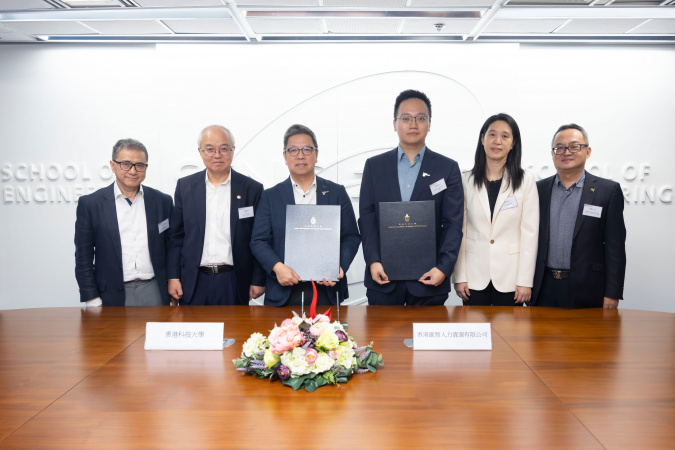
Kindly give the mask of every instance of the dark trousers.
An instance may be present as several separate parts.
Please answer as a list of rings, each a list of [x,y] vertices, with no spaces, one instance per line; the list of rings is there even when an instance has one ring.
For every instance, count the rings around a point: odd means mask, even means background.
[[[207,274],[199,271],[194,291],[190,305],[234,305],[239,304],[237,295],[235,271],[232,270],[228,272],[213,274]]]
[[[287,302],[283,305],[288,306],[300,306],[302,303],[302,293],[304,293],[304,301],[305,307],[309,308],[311,304],[313,296],[313,291],[311,282],[301,282],[293,286]],[[331,303],[327,293],[327,289],[335,289],[335,287],[332,288],[321,285],[315,283],[317,291],[317,305],[331,305]]]
[[[523,306],[520,304],[515,304],[515,292],[501,292],[496,289],[490,281],[487,287],[482,290],[475,290],[469,289],[470,293],[469,300],[464,302],[464,305],[497,306]]]
[[[545,270],[541,288],[536,301],[535,306],[574,308],[571,295],[571,278],[559,279],[554,279],[550,270]]]
[[[448,293],[440,295],[421,297],[415,296],[408,291],[407,286],[405,282],[399,282],[391,281],[397,284],[393,292],[384,293],[368,288],[366,293],[369,305],[403,305],[426,306],[440,306],[444,304],[448,297]]]

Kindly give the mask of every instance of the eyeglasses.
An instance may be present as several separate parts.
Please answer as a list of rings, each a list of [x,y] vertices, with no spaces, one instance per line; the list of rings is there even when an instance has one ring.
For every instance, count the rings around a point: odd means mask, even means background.
[[[215,155],[217,153],[219,153],[224,156],[228,156],[230,153],[234,151],[235,147],[230,148],[230,147],[225,146],[218,149],[212,147],[208,147],[204,149],[200,148],[198,149],[201,151],[207,156],[211,157]]]
[[[133,167],[135,168],[137,172],[145,172],[148,166],[148,164],[139,162],[140,163],[132,163],[128,161],[119,161],[113,160],[113,162],[117,163],[123,171],[129,171]]]
[[[584,147],[588,147],[588,145],[584,144],[572,144],[568,146],[561,146],[553,147],[552,150],[556,155],[563,155],[567,149],[571,153],[576,153],[580,151]]]
[[[401,121],[405,124],[412,124],[413,121],[416,121],[417,124],[425,124],[430,120],[430,116],[415,116],[403,115],[395,118]]]
[[[298,156],[299,153],[301,150],[303,155],[308,156],[312,154],[315,150],[319,150],[317,148],[308,146],[306,146],[301,148],[295,147],[291,147],[284,150],[284,151],[292,156]]]

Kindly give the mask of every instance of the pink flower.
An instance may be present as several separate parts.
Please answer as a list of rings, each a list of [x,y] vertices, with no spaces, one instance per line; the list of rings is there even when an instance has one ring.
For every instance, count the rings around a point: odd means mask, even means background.
[[[307,363],[311,365],[312,364],[316,361],[318,354],[317,350],[310,348],[306,350],[305,355],[305,359]]]
[[[330,350],[328,353],[328,354],[333,360],[337,360],[338,359],[338,355],[336,351],[334,350]]]
[[[292,319],[288,318],[289,319],[285,319],[281,324],[282,329],[283,328],[287,328],[292,327],[296,325],[293,321]]]
[[[326,322],[317,322],[309,328],[309,332],[313,335],[318,337],[322,335],[323,333],[329,329],[330,324]]]
[[[281,327],[275,327],[271,332],[269,337],[270,345],[270,351],[275,354],[280,355],[287,351],[299,346],[305,342],[305,338],[304,335],[298,327],[291,323],[290,326],[283,326],[283,322]]]
[[[314,323],[329,323],[330,321],[329,317],[326,316],[322,314],[318,314],[314,320]]]

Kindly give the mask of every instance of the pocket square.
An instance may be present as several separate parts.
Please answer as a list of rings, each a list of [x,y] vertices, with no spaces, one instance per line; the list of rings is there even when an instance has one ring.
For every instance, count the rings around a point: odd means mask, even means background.
[[[430,174],[423,172],[422,175],[424,177],[429,177],[430,175]]]

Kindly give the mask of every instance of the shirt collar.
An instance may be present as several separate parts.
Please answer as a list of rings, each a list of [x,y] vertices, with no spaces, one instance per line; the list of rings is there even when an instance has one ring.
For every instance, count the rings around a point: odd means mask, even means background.
[[[403,160],[403,157],[407,158],[407,156],[405,153],[402,149],[400,145],[397,148],[397,161],[400,162]],[[425,152],[426,148],[425,144],[420,151],[417,154],[414,159],[415,162],[420,161],[423,159]]]
[[[573,187],[583,188],[585,179],[585,171],[583,171],[581,175],[577,181],[570,186],[570,190]],[[561,182],[559,177],[558,174],[556,174],[554,182],[555,185],[564,187]]]
[[[304,192],[301,186],[297,183],[296,183],[294,179],[290,175],[291,183],[293,188],[298,190]],[[307,192],[311,191],[311,190],[317,186],[317,181],[316,176],[315,174],[313,182],[308,189]]]
[[[207,188],[210,186],[214,188],[216,187],[210,182],[210,181],[208,177],[208,173],[206,170],[205,175],[205,182],[207,186]],[[223,186],[228,185],[231,179],[231,168],[227,179],[223,182],[219,184],[219,186]]]
[[[120,196],[124,198],[127,198],[121,191],[116,181],[115,180],[113,190],[114,188],[114,195],[115,199],[120,198]],[[138,192],[137,190],[137,195],[143,195],[143,188],[140,184]]]

